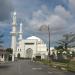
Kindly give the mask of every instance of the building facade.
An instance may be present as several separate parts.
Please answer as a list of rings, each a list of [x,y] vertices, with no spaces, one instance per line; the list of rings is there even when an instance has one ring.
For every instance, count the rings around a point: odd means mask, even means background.
[[[20,40],[18,44],[16,53],[16,57],[27,58],[35,58],[36,56],[40,56],[42,60],[43,59],[47,58],[47,56],[48,54],[46,44],[43,42],[44,41],[39,38],[35,36],[30,36],[32,37],[28,37],[28,38],[24,40]]]
[[[0,62],[1,62],[5,61],[5,57],[6,51],[4,49],[0,48]]]

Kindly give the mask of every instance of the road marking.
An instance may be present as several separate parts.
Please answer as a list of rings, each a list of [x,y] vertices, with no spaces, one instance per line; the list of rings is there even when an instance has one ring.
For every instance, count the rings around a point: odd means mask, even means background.
[[[48,71],[49,74],[53,73],[49,71]]]
[[[36,70],[36,68],[32,68],[32,70]]]
[[[42,68],[40,67],[38,68],[32,68],[32,70],[42,70]]]

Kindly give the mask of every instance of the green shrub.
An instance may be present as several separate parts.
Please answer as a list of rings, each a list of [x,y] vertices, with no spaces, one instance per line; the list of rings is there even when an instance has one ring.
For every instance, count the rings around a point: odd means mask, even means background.
[[[60,62],[58,59],[58,62],[63,63],[69,63],[69,60],[67,59],[62,59]]]
[[[50,60],[42,59],[41,62],[46,65],[52,66],[52,61]]]
[[[47,60],[41,60],[44,64],[48,64],[50,62]]]

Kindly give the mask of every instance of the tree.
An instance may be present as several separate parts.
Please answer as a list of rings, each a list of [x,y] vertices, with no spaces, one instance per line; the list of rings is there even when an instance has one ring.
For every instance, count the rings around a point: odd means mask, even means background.
[[[6,51],[7,53],[12,54],[13,52],[14,51],[10,48],[7,48]]]
[[[6,51],[7,55],[5,56],[9,59],[6,59],[11,61],[12,60],[12,56],[13,50],[11,48],[7,48]]]
[[[68,50],[68,48],[74,47],[75,39],[75,34],[69,33],[71,34],[67,34],[63,35],[63,39],[62,39],[55,43],[59,44],[58,45],[57,48],[65,50]]]
[[[75,51],[72,51],[72,57],[75,57]]]
[[[74,45],[75,41],[75,34],[70,33],[68,34],[63,35],[63,39],[62,39],[55,43],[59,44],[57,45],[59,46],[55,46],[55,48],[57,51],[57,53],[58,57],[63,56],[61,57],[66,56],[69,58],[71,57],[70,51],[69,50],[73,47],[75,47]]]

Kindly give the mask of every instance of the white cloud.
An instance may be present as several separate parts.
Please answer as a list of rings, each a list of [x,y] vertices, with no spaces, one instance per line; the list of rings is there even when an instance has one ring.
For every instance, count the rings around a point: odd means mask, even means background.
[[[48,15],[44,21],[42,18],[37,19],[39,18],[32,19],[30,23],[34,28],[38,28],[43,25],[50,25],[51,29],[53,29],[59,27],[63,27],[66,23],[66,21],[62,18],[60,16],[54,15],[49,15],[49,17]]]
[[[53,13],[52,13],[48,10],[49,11],[45,11],[46,7],[48,9],[46,6],[44,9],[44,6],[42,10],[42,8],[34,12],[33,13],[31,21],[30,19],[30,24],[33,28],[38,29],[43,25],[50,25],[51,30],[55,32],[56,32],[64,28],[65,28],[65,27],[67,23],[65,19],[65,18],[70,17],[71,17],[70,13],[63,8],[65,7],[60,6],[56,6],[56,8],[55,8]],[[64,17],[64,18],[63,19],[63,17]]]
[[[56,40],[61,39],[62,35],[68,33],[75,30],[71,30],[73,29],[71,28],[75,29],[73,28],[74,26],[74,22],[72,23],[73,18],[71,13],[69,12],[71,11],[66,10],[63,6],[59,5],[55,7],[54,10],[55,11],[51,11],[47,9],[49,8],[43,6],[43,8],[41,8],[38,10],[33,12],[32,17],[32,19],[28,21],[28,22],[31,27],[31,30],[33,28],[35,34],[37,32],[35,31],[41,30],[43,32],[48,32],[46,24],[47,25],[51,26],[50,27],[51,37],[51,42],[52,40],[51,45],[54,41],[58,41]],[[47,35],[42,35],[41,32],[36,35],[38,35],[44,39],[46,42],[48,39],[48,34],[44,33]]]
[[[70,5],[74,7],[75,7],[75,0],[69,0]]]
[[[63,6],[60,5],[56,6],[56,8],[54,10],[55,13],[65,19],[71,18],[72,16],[69,11],[66,10]]]
[[[71,13],[75,14],[75,0],[69,0],[69,6]]]

